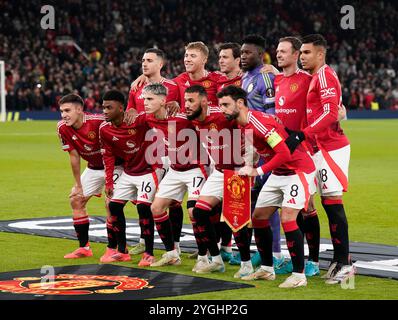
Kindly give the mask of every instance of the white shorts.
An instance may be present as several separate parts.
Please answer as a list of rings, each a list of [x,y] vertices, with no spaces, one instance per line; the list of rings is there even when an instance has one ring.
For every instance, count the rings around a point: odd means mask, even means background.
[[[126,174],[124,171],[115,187],[113,196],[111,201],[135,201],[137,204],[142,203],[151,204],[153,200],[158,187],[158,182],[161,175],[162,169],[158,169],[154,172],[137,176],[133,176]]]
[[[258,198],[256,205],[256,208],[270,207],[273,206],[281,208],[282,207],[287,207],[300,210],[307,207],[310,194],[310,183],[314,181],[315,171],[309,174],[302,173],[288,176],[280,176],[271,174],[260,192]]]
[[[171,199],[181,202],[183,199],[186,192],[188,192],[188,200],[195,200],[199,198],[200,192],[206,180],[208,170],[203,171],[199,168],[195,168],[190,170],[184,171],[177,171],[170,168],[166,175],[160,183],[158,192],[156,193],[156,197],[162,198]]]
[[[87,168],[82,172],[81,179],[83,194],[85,197],[96,196],[101,196],[105,183],[105,170],[95,170]],[[114,186],[123,172],[123,166],[116,166],[114,170],[113,181],[114,179]]]
[[[329,152],[325,151],[318,151],[313,157],[317,172],[316,176],[318,192],[322,196],[341,196],[347,187],[348,181],[348,173],[350,157],[350,144],[340,149],[334,150]],[[326,158],[324,153],[326,153]]]
[[[209,196],[219,198],[217,199],[222,200],[223,196],[224,186],[224,173],[219,171],[215,168],[203,186],[200,193],[200,196]]]

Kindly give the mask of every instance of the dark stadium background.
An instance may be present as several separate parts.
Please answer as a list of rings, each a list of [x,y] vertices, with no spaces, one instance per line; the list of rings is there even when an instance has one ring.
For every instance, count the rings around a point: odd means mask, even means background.
[[[36,110],[57,110],[57,100],[64,94],[76,91],[84,97],[88,110],[99,110],[101,94],[110,88],[118,88],[127,94],[131,81],[140,74],[140,57],[146,48],[156,46],[164,50],[168,58],[168,63],[163,72],[166,77],[173,77],[183,71],[184,45],[191,41],[203,41],[212,49],[207,69],[212,70],[217,69],[217,48],[220,43],[230,41],[240,42],[243,36],[250,33],[259,33],[267,39],[267,61],[275,63],[275,45],[280,37],[288,35],[302,35],[318,32],[324,35],[329,43],[328,63],[337,71],[343,87],[343,101],[348,109],[371,109],[371,103],[378,103],[378,109],[398,110],[398,60],[397,31],[398,5],[392,1],[358,1],[349,3],[335,0],[327,1],[240,0],[228,1],[206,0],[191,1],[175,0],[100,1],[96,0],[34,1],[0,1],[0,60],[6,61],[6,100],[7,110],[31,111]],[[44,5],[54,5],[56,25],[54,30],[42,30],[40,24],[41,17],[40,8]],[[342,5],[351,4],[355,9],[355,30],[343,30],[339,24],[344,14],[340,12]],[[69,35],[89,55],[89,60],[72,47],[56,45],[56,38]]]

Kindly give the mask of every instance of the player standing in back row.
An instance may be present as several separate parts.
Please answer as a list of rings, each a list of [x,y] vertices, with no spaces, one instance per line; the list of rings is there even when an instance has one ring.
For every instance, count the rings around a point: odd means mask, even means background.
[[[327,42],[321,34],[307,35],[302,39],[301,54],[300,58],[303,68],[313,75],[307,98],[308,125],[304,130],[293,132],[286,141],[292,151],[304,140],[314,137],[320,150],[316,153],[314,158],[317,169],[318,188],[322,199],[322,204],[328,216],[330,233],[334,249],[334,257],[325,278],[327,278],[326,283],[333,284],[344,282],[355,274],[355,269],[351,264],[349,253],[349,244],[348,225],[342,198],[343,192],[347,191],[348,181],[348,171],[350,156],[350,143],[340,126],[338,119],[338,111],[342,104],[341,86],[338,78],[334,70],[326,64]]]
[[[298,68],[298,60],[301,46],[301,42],[298,38],[292,37],[285,37],[280,39],[276,52],[278,67],[281,67],[283,71],[275,76],[275,112],[278,117],[287,128],[291,130],[301,130],[307,126],[307,95],[312,76],[308,73]],[[298,221],[300,228],[306,237],[309,250],[309,258],[305,266],[305,273],[307,277],[310,276],[319,275],[319,257],[320,235],[320,227],[317,212],[314,206],[313,193],[315,193],[315,188],[314,181],[310,181],[310,190],[311,196],[308,210],[302,210],[298,216]],[[312,156],[317,150],[315,139],[307,139],[306,147]],[[275,270],[277,274],[280,273],[291,272],[292,266],[291,260],[287,260],[281,268]]]

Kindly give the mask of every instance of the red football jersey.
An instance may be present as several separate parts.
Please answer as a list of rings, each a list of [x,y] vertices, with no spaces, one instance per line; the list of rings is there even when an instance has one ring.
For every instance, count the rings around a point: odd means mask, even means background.
[[[340,126],[338,119],[338,109],[342,104],[342,96],[340,83],[336,73],[330,66],[324,65],[313,76],[307,96],[307,117],[309,126],[304,129],[305,137],[315,137],[318,144],[323,147],[326,151],[330,151],[342,148],[349,144],[348,140]]]
[[[157,119],[152,115],[147,115],[146,119],[149,126],[160,130],[163,132],[163,136],[164,142],[168,156],[171,162],[170,167],[177,171],[185,171],[199,167],[201,163],[206,163],[207,159],[207,155],[206,152],[201,145],[191,121],[188,120],[185,114],[180,113],[173,117],[169,117],[163,120]],[[180,138],[179,134],[183,129],[187,129],[186,134],[182,134]],[[191,150],[193,146],[196,150]],[[191,143],[196,143],[192,146]],[[193,132],[194,136],[191,137]],[[205,161],[201,161],[202,158]]]
[[[277,74],[274,81],[275,91],[275,113],[282,122],[284,126],[292,130],[300,131],[308,126],[307,119],[307,95],[312,77],[309,73],[298,69],[295,73],[287,77],[282,74]],[[312,154],[317,151],[316,140],[312,137],[308,137],[305,141],[307,147]]]
[[[217,92],[221,91],[223,88],[228,86],[233,85],[240,87],[241,87],[242,83],[242,78],[243,74],[241,71],[236,77],[232,78],[228,78],[224,75],[220,76],[220,77],[217,82]]]
[[[198,80],[192,80],[187,72],[181,74],[172,80],[178,85],[181,101],[181,112],[185,112],[185,103],[184,96],[186,88],[195,85],[200,85],[204,87],[207,93],[208,97],[209,104],[212,106],[218,106],[218,100],[216,95],[217,93],[217,80],[221,77],[221,73],[217,72],[210,72],[206,71],[206,73],[204,77]]]
[[[123,122],[119,127],[115,127],[111,122],[104,122],[101,126],[99,130],[101,146],[101,153],[102,151],[105,166],[106,182],[107,187],[111,188],[113,185],[113,175],[115,158],[120,158],[124,159],[124,171],[129,175],[134,176],[146,174],[153,171],[153,167],[146,161],[145,154],[146,150],[150,143],[145,141],[146,132],[150,129],[146,123],[145,118],[145,113],[139,114],[134,123],[128,126]]]
[[[309,173],[313,172],[315,168],[313,161],[303,147],[299,146],[289,158],[290,152],[284,142],[288,135],[283,125],[278,118],[273,115],[258,111],[249,111],[248,116],[248,123],[243,127],[245,132],[252,130],[253,145],[259,154],[264,157],[266,165],[261,166],[272,170],[274,174],[281,175],[289,175],[298,171]],[[272,161],[276,154],[274,149],[281,143],[282,158],[286,159],[291,158],[273,168]],[[252,135],[248,134],[246,135],[249,137]]]
[[[228,169],[233,170],[237,167],[242,166],[244,163],[242,155],[242,132],[238,127],[236,121],[228,121],[218,107],[208,107],[207,117],[203,121],[193,120],[192,122],[197,132],[199,132],[199,138],[203,145],[215,162],[215,166],[217,170],[221,170]]]
[[[88,162],[88,168],[93,169],[103,169],[103,162],[100,148],[99,135],[99,129],[100,125],[104,120],[104,116],[101,114],[94,114],[84,113],[83,120],[83,124],[80,129],[75,130],[72,126],[67,126],[63,120],[59,121],[57,125],[57,131],[62,144],[62,149],[65,151],[69,151],[76,150],[82,158]]]
[[[142,93],[143,88],[149,83],[147,83],[137,88],[137,92],[130,88],[128,103],[126,111],[132,108],[136,109],[138,113],[145,112],[144,103],[144,99]],[[174,81],[162,78],[160,82],[162,84],[168,89],[168,94],[166,98],[166,102],[177,101],[181,105],[179,89],[177,85]]]

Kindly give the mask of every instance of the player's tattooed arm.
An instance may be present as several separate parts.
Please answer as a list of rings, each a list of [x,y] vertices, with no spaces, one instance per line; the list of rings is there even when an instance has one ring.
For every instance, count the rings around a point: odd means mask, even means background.
[[[81,182],[80,165],[80,156],[76,150],[73,150],[69,152],[70,158],[70,162],[73,176],[74,176],[75,181],[75,185],[72,189],[70,196],[71,197],[76,196],[78,195],[83,196],[83,191]]]
[[[146,78],[142,73],[138,78],[133,81],[131,85],[131,89],[134,91],[137,91],[140,86],[144,85],[146,81]]]

